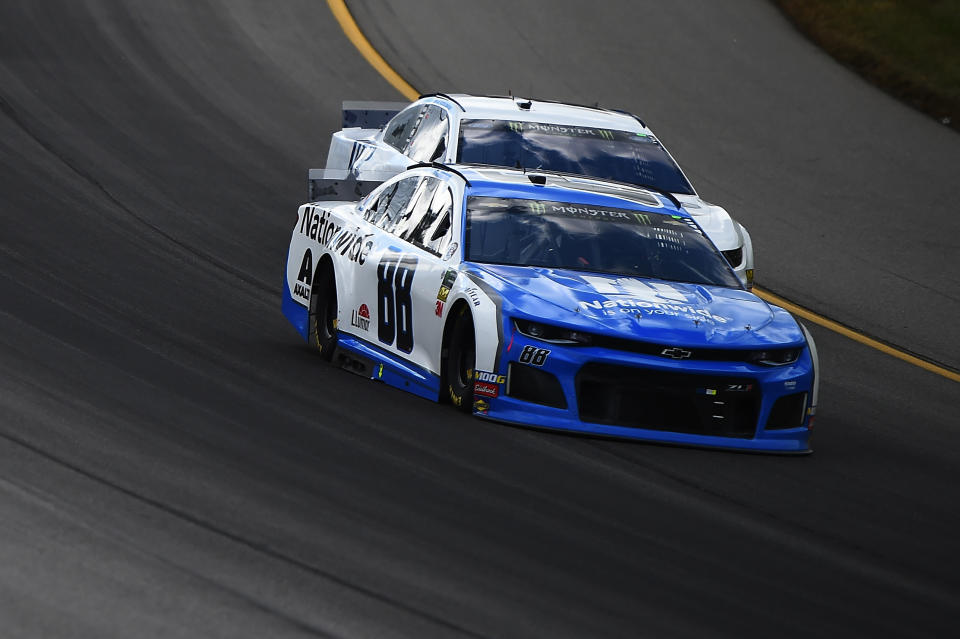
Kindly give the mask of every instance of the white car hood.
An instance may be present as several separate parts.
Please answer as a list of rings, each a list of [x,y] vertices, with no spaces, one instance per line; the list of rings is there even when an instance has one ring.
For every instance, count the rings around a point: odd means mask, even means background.
[[[737,225],[726,210],[719,206],[708,203],[696,196],[676,194],[677,199],[683,204],[683,208],[692,215],[697,223],[721,251],[736,249],[743,244]]]

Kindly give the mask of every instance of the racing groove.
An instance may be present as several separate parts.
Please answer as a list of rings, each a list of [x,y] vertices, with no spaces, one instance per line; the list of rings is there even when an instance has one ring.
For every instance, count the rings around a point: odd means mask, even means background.
[[[803,458],[752,456],[565,437],[487,424],[324,366],[300,345],[278,311],[283,253],[309,166],[322,165],[341,99],[398,99],[354,51],[321,3],[291,0],[268,8],[253,0],[160,3],[82,1],[0,6],[0,530],[0,617],[7,636],[735,636],[764,632],[782,635],[931,636],[956,622],[957,578],[958,385],[819,330],[824,376],[815,455]],[[616,105],[644,113],[706,195],[731,206],[755,234],[763,284],[845,321],[956,366],[955,324],[948,322],[957,269],[937,253],[955,241],[942,165],[958,155],[958,139],[865,87],[804,43],[764,3],[679,3],[642,20],[635,2],[629,21],[609,7],[600,15],[571,2],[535,12],[519,3],[497,12],[460,5],[350,3],[359,21],[386,57],[419,88],[520,93]],[[838,185],[846,176],[864,190],[878,138],[867,125],[879,117],[889,129],[905,129],[915,173],[903,162],[876,184],[896,189],[892,204],[847,199]],[[820,127],[842,122],[838,94],[858,116],[834,144],[864,161],[829,184],[849,218],[832,223],[797,195],[837,172]],[[885,286],[870,264],[877,242],[924,283],[907,296],[870,297]],[[892,222],[908,203],[905,193],[925,201],[924,224],[894,228],[909,240],[897,250],[889,233],[848,231],[875,213]],[[785,103],[800,75],[822,110],[801,109],[814,130],[798,128],[800,106]],[[845,227],[844,241],[821,236],[831,224]],[[917,308],[940,308],[939,316],[915,317]],[[798,253],[820,240],[814,260]]]

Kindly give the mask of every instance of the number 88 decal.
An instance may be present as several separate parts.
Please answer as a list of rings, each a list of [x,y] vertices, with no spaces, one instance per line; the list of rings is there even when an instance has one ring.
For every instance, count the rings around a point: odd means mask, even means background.
[[[378,336],[380,341],[391,346],[396,338],[396,348],[403,352],[409,353],[413,350],[412,303],[411,291],[413,278],[418,264],[418,257],[411,255],[398,255],[388,254],[383,256],[377,268],[378,280]]]
[[[551,351],[547,349],[538,348],[529,345],[524,347],[519,359],[519,363],[529,363],[535,366],[543,366],[547,357]]]

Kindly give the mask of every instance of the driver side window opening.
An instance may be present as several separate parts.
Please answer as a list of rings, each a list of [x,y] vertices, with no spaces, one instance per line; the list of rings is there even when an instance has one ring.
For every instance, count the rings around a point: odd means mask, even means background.
[[[443,158],[447,147],[447,137],[449,123],[446,112],[442,108],[435,105],[428,105],[425,109],[423,115],[407,151],[407,155],[416,162],[429,162]]]
[[[414,239],[415,244],[438,255],[442,254],[450,244],[452,237],[452,222],[454,198],[450,187],[438,189],[431,205],[429,215],[425,217],[424,232],[422,238]]]
[[[374,224],[388,232],[392,232],[394,227],[404,213],[420,179],[419,176],[411,176],[398,181],[385,207],[378,207],[378,212]]]
[[[405,150],[419,123],[423,108],[419,106],[409,108],[399,114],[386,125],[386,130],[383,138],[384,142],[401,152]]]

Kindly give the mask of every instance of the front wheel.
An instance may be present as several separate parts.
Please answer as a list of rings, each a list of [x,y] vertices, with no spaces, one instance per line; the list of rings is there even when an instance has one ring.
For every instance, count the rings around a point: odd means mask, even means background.
[[[468,413],[472,412],[475,357],[475,344],[474,329],[471,316],[466,307],[462,306],[458,309],[451,332],[447,357],[445,365],[445,375],[447,382],[447,389],[451,402],[460,410]]]
[[[320,269],[315,278],[311,303],[310,324],[310,343],[314,345],[322,357],[328,361],[332,360],[337,340],[338,307],[336,285],[332,268],[329,265]]]

